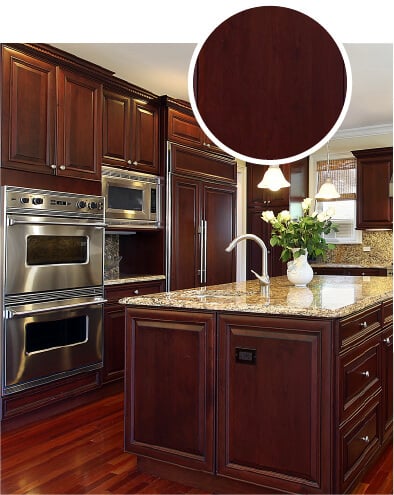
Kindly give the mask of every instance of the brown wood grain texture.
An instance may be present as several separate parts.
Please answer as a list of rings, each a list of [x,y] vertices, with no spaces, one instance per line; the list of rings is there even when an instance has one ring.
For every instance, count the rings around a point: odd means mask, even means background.
[[[203,491],[161,478],[141,473],[136,468],[137,461],[136,456],[123,452],[123,393],[109,396],[89,405],[80,407],[63,414],[6,432],[1,433],[1,477],[0,494],[32,493],[41,494],[55,493],[64,494],[97,493],[124,494],[129,493],[159,493],[163,494],[188,493],[208,493]],[[390,445],[382,456],[352,492],[354,494],[392,494],[392,446]]]
[[[235,152],[254,159],[265,160],[285,159],[304,152],[322,140],[335,124],[342,110],[346,93],[346,72],[342,55],[337,45],[325,28],[308,16],[294,10],[275,6],[265,6],[244,10],[227,19],[214,30],[203,44],[196,60],[194,96],[199,113],[206,126],[220,142]]]

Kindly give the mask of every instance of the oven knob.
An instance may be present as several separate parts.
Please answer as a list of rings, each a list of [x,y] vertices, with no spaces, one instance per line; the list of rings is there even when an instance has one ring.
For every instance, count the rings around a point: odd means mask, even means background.
[[[32,199],[32,203],[35,205],[39,205],[43,204],[43,198],[39,197],[35,197]]]
[[[21,196],[20,201],[22,204],[26,204],[29,203],[29,198],[27,197],[22,197]]]
[[[97,209],[97,202],[93,201],[89,203],[88,204],[88,208],[91,209]]]
[[[76,205],[78,207],[76,208],[82,209],[86,207],[86,201],[85,201],[82,200],[78,201]]]

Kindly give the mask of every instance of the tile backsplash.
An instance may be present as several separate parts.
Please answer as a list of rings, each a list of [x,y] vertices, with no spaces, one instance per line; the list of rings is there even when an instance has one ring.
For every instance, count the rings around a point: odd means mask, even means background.
[[[393,244],[392,231],[362,231],[362,244],[337,244],[334,250],[328,252],[326,262],[331,263],[335,263],[352,264],[364,266],[373,265],[380,265],[385,266],[393,263]],[[370,247],[370,252],[364,252],[362,247]]]

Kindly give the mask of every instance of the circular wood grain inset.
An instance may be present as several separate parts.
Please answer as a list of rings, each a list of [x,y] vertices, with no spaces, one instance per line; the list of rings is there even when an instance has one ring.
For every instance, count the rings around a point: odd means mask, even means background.
[[[192,107],[202,127],[215,142],[235,155],[259,163],[283,163],[290,158],[297,159],[306,156],[313,147],[322,146],[339,126],[345,115],[350,96],[346,97],[351,77],[345,51],[320,24],[306,15],[292,9],[272,6],[265,6],[245,10],[229,18],[217,27],[204,42],[197,47],[189,71],[189,90]]]

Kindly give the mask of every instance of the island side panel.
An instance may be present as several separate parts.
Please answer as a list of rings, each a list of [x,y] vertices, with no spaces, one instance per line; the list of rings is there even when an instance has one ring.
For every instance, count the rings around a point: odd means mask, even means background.
[[[215,314],[126,308],[126,370],[125,393],[125,450],[133,453],[207,472],[214,472],[214,393],[215,371],[214,363],[215,343]]]
[[[218,422],[218,474],[277,488],[291,492],[330,493],[332,489],[330,443],[332,391],[332,320],[316,320],[273,318],[257,316],[221,315],[219,319]]]

